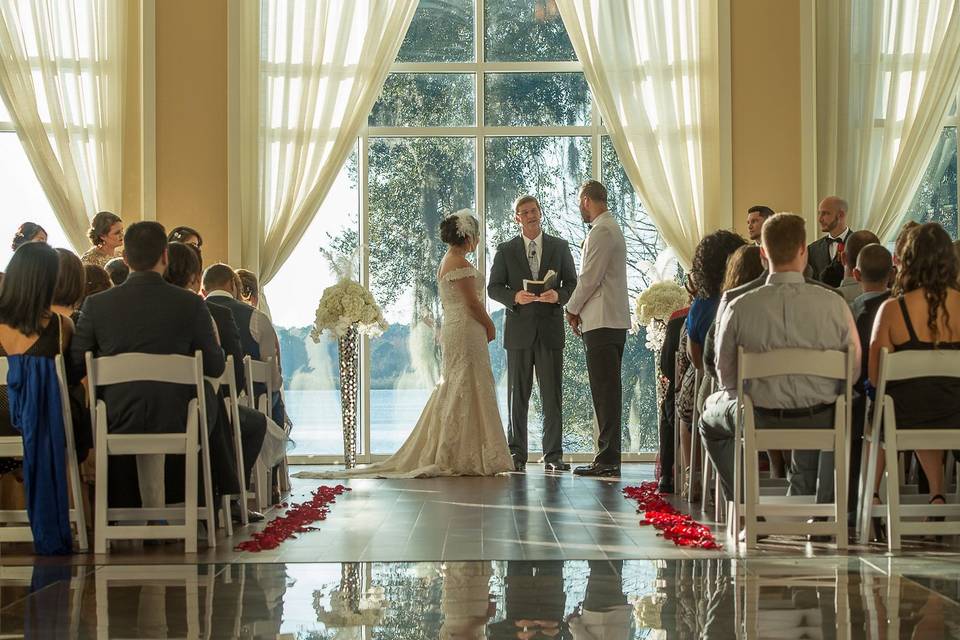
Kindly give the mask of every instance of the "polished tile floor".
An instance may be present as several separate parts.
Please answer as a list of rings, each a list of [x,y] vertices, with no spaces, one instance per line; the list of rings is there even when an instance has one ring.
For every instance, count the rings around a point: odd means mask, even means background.
[[[0,637],[216,638],[380,639],[573,638],[635,639],[648,638],[960,638],[960,563],[891,559],[877,564],[856,558],[824,558],[793,560],[712,558],[664,560],[512,561],[393,563],[296,563],[212,565],[42,566],[8,569],[0,574]]]

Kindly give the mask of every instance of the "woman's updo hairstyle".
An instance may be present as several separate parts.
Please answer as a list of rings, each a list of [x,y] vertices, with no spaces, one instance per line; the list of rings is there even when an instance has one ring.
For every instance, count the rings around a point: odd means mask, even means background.
[[[479,233],[479,221],[467,210],[462,210],[446,217],[440,224],[440,235],[441,239],[445,244],[453,246],[463,246],[469,240],[477,241]]]

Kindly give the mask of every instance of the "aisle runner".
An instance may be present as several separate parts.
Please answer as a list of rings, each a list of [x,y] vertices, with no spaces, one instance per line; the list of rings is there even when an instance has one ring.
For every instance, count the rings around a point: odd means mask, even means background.
[[[709,527],[697,522],[690,516],[680,513],[659,494],[656,482],[644,482],[639,486],[627,487],[622,490],[626,498],[634,500],[638,502],[637,513],[644,512],[644,519],[640,521],[640,525],[651,525],[662,532],[663,537],[678,546],[712,550],[721,549]]]
[[[309,526],[318,521],[325,520],[329,510],[326,506],[335,503],[336,497],[351,489],[340,484],[333,487],[321,486],[312,492],[310,500],[300,504],[290,504],[285,514],[270,521],[262,531],[252,534],[252,539],[238,544],[234,550],[256,552],[276,548],[282,542],[290,538],[296,538],[295,534],[313,531],[318,528]],[[278,506],[287,506],[286,502]]]

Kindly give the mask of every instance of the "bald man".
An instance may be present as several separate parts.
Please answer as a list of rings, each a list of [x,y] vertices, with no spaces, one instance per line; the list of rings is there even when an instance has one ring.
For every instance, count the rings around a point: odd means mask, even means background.
[[[812,277],[822,282],[824,271],[834,263],[839,271],[842,280],[843,267],[840,261],[840,250],[847,241],[851,231],[847,224],[848,203],[842,198],[835,196],[828,196],[819,203],[818,210],[818,221],[821,233],[828,234],[808,246],[808,263],[813,272]],[[839,280],[830,285],[835,287],[841,284]]]

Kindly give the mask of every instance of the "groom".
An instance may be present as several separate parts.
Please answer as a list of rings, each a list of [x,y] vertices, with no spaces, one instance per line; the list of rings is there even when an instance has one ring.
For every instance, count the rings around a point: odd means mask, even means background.
[[[563,353],[565,333],[562,307],[570,297],[577,284],[576,268],[567,241],[542,232],[542,214],[537,198],[525,194],[514,202],[515,220],[520,228],[520,235],[498,246],[489,278],[488,295],[505,306],[504,345],[507,351],[508,383],[509,446],[516,471],[524,471],[527,460],[527,424],[529,400],[532,390],[534,368],[539,384],[544,416],[542,449],[545,471],[566,471],[571,467],[562,461],[562,431],[561,392]],[[557,273],[550,288],[538,295],[525,291],[523,280],[542,280],[550,270]]]

